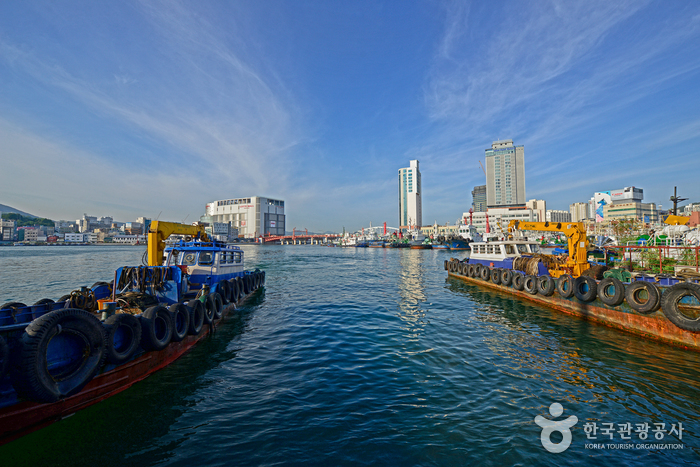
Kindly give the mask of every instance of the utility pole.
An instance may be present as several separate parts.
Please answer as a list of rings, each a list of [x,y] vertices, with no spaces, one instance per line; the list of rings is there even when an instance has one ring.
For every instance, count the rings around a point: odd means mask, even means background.
[[[687,200],[687,198],[679,198],[677,195],[677,187],[674,186],[674,195],[670,199],[673,203],[673,215],[677,215],[677,203],[680,202]]]

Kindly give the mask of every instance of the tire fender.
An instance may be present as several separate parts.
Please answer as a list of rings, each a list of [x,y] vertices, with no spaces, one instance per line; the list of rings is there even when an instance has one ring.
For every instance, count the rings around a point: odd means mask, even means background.
[[[546,275],[537,277],[537,292],[544,296],[550,296],[554,293],[556,286],[554,279],[550,276]]]
[[[526,292],[532,295],[537,294],[538,290],[538,284],[537,277],[532,275],[526,275],[524,278],[523,287]]]
[[[190,319],[190,324],[188,328],[188,334],[197,336],[202,330],[205,319],[205,312],[204,305],[201,301],[197,299],[193,299],[188,302],[188,306]]]
[[[556,279],[556,288],[559,295],[564,298],[570,298],[574,296],[574,281],[571,275],[565,274]]]
[[[120,364],[129,360],[139,348],[142,334],[142,329],[139,319],[130,314],[125,313],[121,313],[110,316],[105,322],[107,361],[114,364]]]
[[[657,310],[660,304],[660,295],[658,287],[654,283],[643,281],[634,281],[627,286],[625,292],[625,298],[629,306],[634,310],[641,314],[649,314]],[[648,296],[645,301],[644,295]]]
[[[162,350],[167,347],[172,338],[173,330],[173,325],[170,313],[164,306],[159,305],[148,308],[141,316],[142,334],[141,344],[144,349],[157,351]]]
[[[663,294],[661,301],[661,308],[664,314],[673,324],[682,329],[694,332],[700,332],[700,314],[696,313],[700,305],[700,285],[690,282],[680,282],[667,289]],[[694,313],[689,313],[683,309],[692,306],[695,308]]]
[[[583,302],[588,302],[592,301],[596,298],[597,294],[597,285],[596,280],[592,278],[587,276],[580,276],[574,280],[573,288],[575,297]]]
[[[183,303],[176,303],[171,305],[168,309],[171,315],[171,319],[173,323],[173,334],[171,340],[173,342],[180,342],[188,335],[189,331],[190,316],[187,306]]]
[[[611,276],[600,281],[597,294],[599,299],[605,304],[611,306],[619,306],[624,301],[625,295],[625,285],[618,279]]]

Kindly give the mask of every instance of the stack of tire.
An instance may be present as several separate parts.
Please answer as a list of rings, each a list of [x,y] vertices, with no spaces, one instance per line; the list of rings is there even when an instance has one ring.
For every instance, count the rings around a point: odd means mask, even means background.
[[[479,263],[444,262],[448,271],[474,278],[478,278],[535,295],[551,296],[556,291],[561,297],[569,299],[573,297],[584,303],[593,302],[597,297],[602,303],[611,307],[616,307],[626,301],[633,310],[642,315],[651,314],[661,309],[665,316],[676,326],[687,331],[700,332],[700,284],[687,281],[678,283],[662,290],[653,282],[639,280],[626,284],[613,277],[607,277],[598,282],[593,277],[581,276],[574,278],[569,275],[563,275],[555,279],[550,276],[540,276],[526,275],[521,272],[502,268],[490,268]]]

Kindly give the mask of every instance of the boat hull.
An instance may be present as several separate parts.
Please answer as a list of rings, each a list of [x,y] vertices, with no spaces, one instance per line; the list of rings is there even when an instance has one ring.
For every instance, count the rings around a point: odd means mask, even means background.
[[[21,401],[0,409],[0,445],[4,444],[49,425],[78,411],[106,399],[123,391],[157,371],[171,364],[189,350],[198,342],[213,331],[212,325],[205,324],[197,336],[189,335],[179,342],[171,342],[164,350],[145,352],[130,361],[96,375],[79,393],[53,403],[41,403],[29,401]],[[222,311],[222,318],[213,324],[214,328],[236,310],[235,304],[228,304]],[[238,302],[245,300],[253,294],[249,294]]]
[[[678,328],[666,318],[660,309],[648,315],[641,315],[632,310],[626,303],[614,307],[603,304],[598,298],[590,302],[583,302],[573,297],[569,299],[560,296],[555,292],[553,296],[533,295],[510,287],[448,271],[448,276],[472,284],[492,289],[513,296],[572,315],[653,340],[662,342],[686,349],[700,351],[700,333],[691,332]]]

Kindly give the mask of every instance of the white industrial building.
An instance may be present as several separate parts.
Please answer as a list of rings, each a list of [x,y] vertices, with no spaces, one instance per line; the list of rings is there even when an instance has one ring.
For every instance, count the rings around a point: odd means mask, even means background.
[[[490,232],[503,233],[507,232],[508,224],[513,220],[525,221],[530,222],[537,221],[537,215],[532,209],[525,207],[512,207],[508,208],[490,208],[485,212],[475,212],[471,214],[471,222],[480,234],[486,234],[487,218]],[[466,212],[462,215],[468,224],[470,220],[470,213]]]
[[[421,178],[418,160],[411,160],[409,167],[398,169],[399,183],[399,228],[406,229],[415,227],[420,228],[422,224]]]
[[[255,196],[256,197],[219,200],[206,204],[206,216],[216,223],[230,223],[232,232],[236,228],[239,237],[248,238],[256,238],[260,236],[275,235],[284,235],[286,224],[284,209],[284,201]]]

